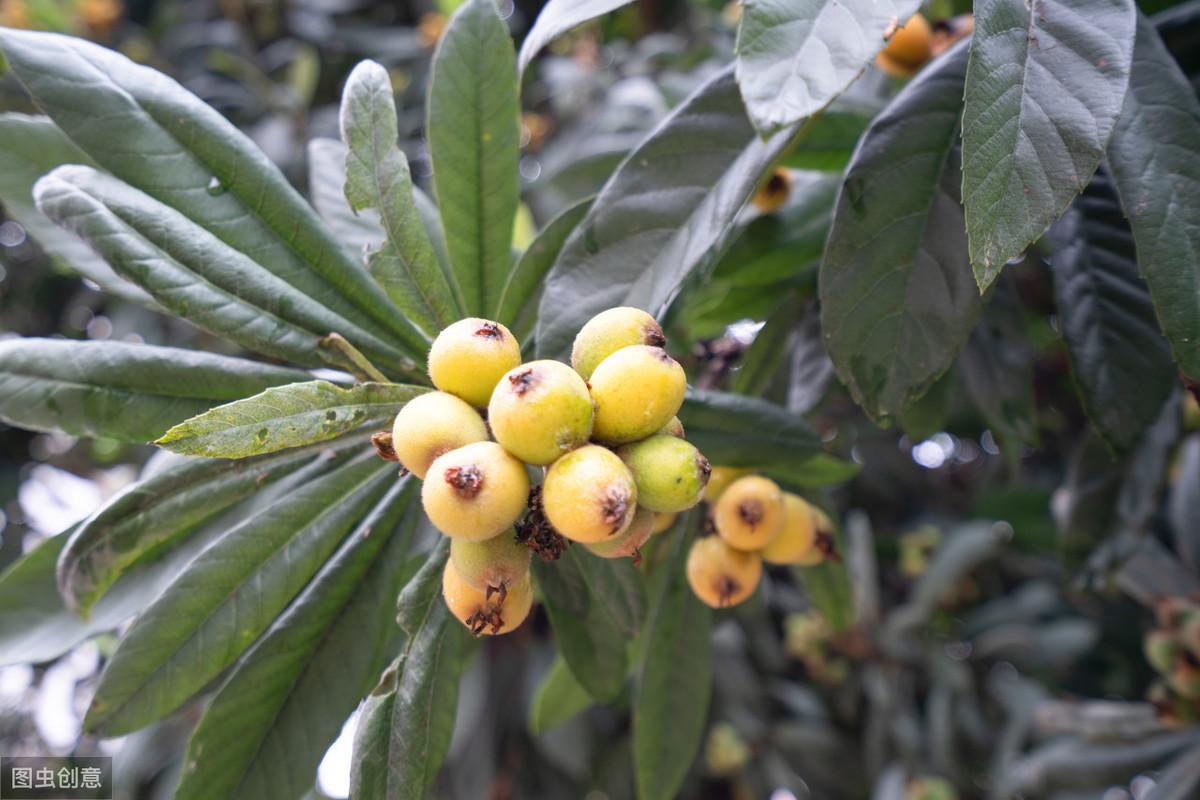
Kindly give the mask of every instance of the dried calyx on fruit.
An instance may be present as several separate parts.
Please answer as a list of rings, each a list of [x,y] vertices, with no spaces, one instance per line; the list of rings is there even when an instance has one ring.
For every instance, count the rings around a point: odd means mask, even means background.
[[[528,573],[504,592],[484,592],[468,584],[455,568],[452,562],[447,562],[443,575],[443,596],[450,612],[464,624],[475,635],[495,635],[507,633],[519,626],[529,614],[532,604],[532,582]]]

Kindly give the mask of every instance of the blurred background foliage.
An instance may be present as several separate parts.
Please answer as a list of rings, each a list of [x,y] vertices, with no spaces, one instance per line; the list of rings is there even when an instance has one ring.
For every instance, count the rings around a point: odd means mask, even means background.
[[[872,425],[833,377],[817,324],[816,275],[841,171],[866,124],[903,82],[871,69],[810,128],[780,166],[788,170],[781,206],[769,213],[747,208],[731,248],[685,285],[665,319],[671,340],[696,386],[763,395],[809,418],[832,452],[856,463],[859,472],[835,492],[813,496],[843,520],[841,554],[850,570],[853,618],[831,620],[815,609],[821,600],[779,568],[752,602],[717,616],[714,695],[705,747],[684,788],[687,797],[938,798],[1185,798],[1200,792],[1200,672],[1200,623],[1188,626],[1189,608],[1160,600],[1200,592],[1200,411],[1193,396],[1180,390],[1136,448],[1117,458],[1092,431],[1074,389],[1045,253],[1034,247],[997,284],[981,325],[956,365],[889,430]],[[454,2],[331,0],[1,0],[0,24],[82,34],[166,72],[243,128],[300,188],[320,189],[307,157],[312,139],[337,139],[337,101],[348,70],[365,57],[387,66],[396,93],[401,139],[418,181],[428,180],[421,126],[428,61]],[[568,205],[595,192],[626,153],[689,91],[731,59],[738,8],[717,2],[644,0],[562,37],[527,75],[522,133],[525,214],[518,218],[518,242]],[[631,797],[629,704],[594,707],[555,657],[544,618],[514,636],[488,643],[465,676],[454,743],[438,791],[450,797]],[[120,797],[168,796],[190,724],[187,713],[117,742],[79,740],[79,718],[99,666],[114,640],[71,628],[42,664],[21,664],[22,624],[54,602],[0,597],[0,725],[0,753],[115,753]],[[187,324],[110,295],[61,266],[72,243],[44,235],[27,209],[9,208],[0,220],[0,330],[26,336],[142,341],[214,350],[230,347]],[[151,449],[0,427],[0,567],[84,517],[138,475]],[[1142,9],[1168,14],[1164,35],[1195,84],[1198,7],[1155,0]],[[345,796],[350,742],[345,734],[323,763],[313,796]],[[962,30],[969,3],[932,0],[925,11],[947,38]],[[519,37],[539,11],[539,0],[500,0],[501,11]],[[32,111],[14,80],[0,81],[0,106],[7,111]],[[0,151],[4,195],[36,177],[11,168]]]

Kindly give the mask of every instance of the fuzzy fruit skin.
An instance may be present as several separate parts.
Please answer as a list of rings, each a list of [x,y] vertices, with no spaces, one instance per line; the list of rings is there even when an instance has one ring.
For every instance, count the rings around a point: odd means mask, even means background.
[[[932,56],[932,29],[925,17],[918,13],[909,18],[902,27],[896,29],[886,45],[876,58],[878,68],[895,77],[912,77]]]
[[[664,435],[673,436],[680,439],[686,438],[684,426],[681,421],[677,416],[673,416],[664,426],[657,431],[656,435]]]
[[[655,513],[639,506],[627,529],[620,534],[602,541],[583,545],[593,554],[603,558],[637,557],[640,548],[654,533]]]
[[[443,575],[443,597],[450,612],[477,635],[501,635],[509,632],[520,626],[528,616],[532,605],[532,583],[529,574],[508,588],[502,603],[497,592],[489,596],[484,592],[471,586],[459,575],[452,562],[447,562]],[[492,624],[486,624],[477,630],[473,628],[473,619],[478,613],[500,622],[499,628],[494,630]],[[498,618],[491,617],[493,613],[498,613]]]
[[[734,548],[747,551],[760,550],[772,541],[783,527],[785,516],[783,493],[773,481],[760,476],[746,476],[735,481],[723,493],[714,510],[714,522],[719,535]]]
[[[632,345],[616,351],[597,366],[588,383],[596,408],[593,435],[597,440],[613,444],[621,444],[641,440],[653,434],[669,422],[681,407],[686,389],[686,376],[682,367],[661,348],[642,345]]]
[[[785,492],[783,496],[784,504],[784,523],[782,529],[761,551],[762,558],[768,563],[784,565],[800,563],[814,547],[816,536],[816,522],[811,506],[799,496]]]
[[[397,415],[392,428],[392,445],[400,464],[423,481],[431,463],[440,455],[467,444],[489,440],[487,427],[479,413],[462,399],[444,392],[436,391],[421,395],[408,402]]]
[[[703,495],[711,469],[706,458],[690,443],[670,435],[655,435],[641,441],[621,447],[617,452],[633,475],[637,488],[639,505],[656,512],[679,512],[695,506]]]
[[[574,370],[562,363],[551,360],[538,360],[521,365],[505,374],[495,386],[488,408],[488,420],[495,438],[505,449],[528,464],[549,465],[562,455],[586,443],[591,435],[593,418],[592,400],[585,383]]]
[[[428,358],[428,369],[431,380],[439,390],[455,395],[477,408],[487,407],[494,388],[503,375],[521,363],[520,344],[504,325],[488,320],[472,317],[459,320],[442,330],[431,345]]]
[[[708,536],[694,541],[689,552],[686,564],[686,575],[692,590],[701,601],[713,608],[723,608],[739,604],[752,595],[761,579],[762,571],[762,559],[757,553],[741,551],[731,547],[718,536]]]
[[[484,591],[489,588],[511,587],[530,574],[531,550],[523,544],[516,541],[514,532],[510,530],[484,541],[475,542],[460,538],[452,539],[450,549],[450,561],[463,581],[477,590]]]
[[[677,517],[677,513],[672,513],[656,512],[654,516],[654,522],[651,534],[656,535],[669,529],[675,522]]]
[[[635,345],[663,346],[666,340],[661,327],[652,315],[640,309],[629,307],[616,307],[605,310],[593,317],[581,328],[574,341],[571,358],[571,365],[585,380],[589,379],[598,365],[611,354],[626,346]]]
[[[542,488],[543,511],[551,525],[563,536],[585,544],[604,541],[622,533],[630,523],[636,511],[637,491],[633,477],[620,458],[606,448],[595,445],[587,445],[563,456],[548,469]]]
[[[511,527],[526,505],[529,492],[529,479],[524,465],[495,442],[478,442],[456,449],[437,458],[431,465],[422,487],[422,503],[431,522],[447,536],[464,538],[470,541],[483,541],[499,534]]]
[[[712,466],[710,476],[705,490],[703,499],[710,504],[715,504],[727,487],[740,478],[752,474],[752,469],[745,467]]]

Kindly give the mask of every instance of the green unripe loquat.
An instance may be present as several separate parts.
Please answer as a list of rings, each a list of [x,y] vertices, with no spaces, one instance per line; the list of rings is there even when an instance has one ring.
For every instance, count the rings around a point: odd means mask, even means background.
[[[472,541],[482,541],[498,535],[511,527],[526,505],[530,487],[525,465],[494,442],[476,442],[446,453],[432,462],[422,487],[422,502],[427,516],[438,529],[450,537],[459,537]]]
[[[505,634],[520,626],[527,617],[532,606],[532,582],[529,573],[502,593],[484,592],[470,585],[459,575],[452,562],[447,562],[443,574],[443,597],[450,612],[465,625],[475,636]]]
[[[631,522],[636,510],[637,495],[635,482],[627,467],[612,451],[597,445],[586,445],[563,456],[548,468],[542,488],[543,512],[550,523],[563,537],[584,543],[600,542],[621,534]]]
[[[619,534],[601,541],[585,544],[588,550],[599,557],[606,558],[637,557],[640,549],[654,532],[655,513],[639,506],[632,520],[626,530]]]
[[[784,522],[780,531],[761,551],[762,558],[768,563],[784,565],[800,563],[815,546],[816,534],[816,520],[811,506],[802,498],[794,494],[785,492],[783,496],[784,506]]]
[[[663,331],[653,316],[640,309],[629,307],[616,307],[601,312],[586,323],[576,336],[572,350],[571,365],[585,380],[589,379],[600,362],[621,348],[632,345],[647,345],[661,348],[666,341]]]
[[[477,542],[459,538],[452,539],[450,549],[450,560],[458,574],[468,585],[485,592],[507,589],[525,578],[530,572],[531,551],[528,547],[517,541],[511,529],[497,536]]]
[[[706,487],[703,500],[714,505],[728,486],[741,477],[752,474],[753,470],[747,467],[712,466],[709,480]]]
[[[694,446],[682,439],[667,435],[655,435],[641,441],[623,446],[618,450],[618,454],[632,473],[637,487],[639,505],[656,512],[679,512],[695,506],[701,499],[711,471],[708,461]]]
[[[478,318],[466,318],[450,325],[440,332],[431,345],[428,358],[428,369],[431,380],[439,390],[455,395],[477,408],[486,408],[497,383],[505,373],[519,365],[521,361],[520,346],[509,330],[500,323]]]
[[[421,395],[408,402],[396,416],[392,431],[392,446],[401,465],[423,480],[431,463],[440,455],[470,443],[489,440],[488,429],[479,413],[466,402],[451,394],[436,391]]]
[[[773,481],[760,476],[745,476],[734,481],[722,494],[714,510],[714,521],[718,534],[733,547],[741,550],[754,551],[764,548],[782,529],[785,515],[783,493]]]
[[[718,536],[708,536],[694,541],[689,552],[686,564],[686,575],[692,590],[701,601],[713,608],[723,608],[741,603],[753,593],[761,579],[762,571],[762,559],[757,553],[738,550],[730,546]]]
[[[617,350],[602,361],[591,375],[589,386],[596,409],[593,432],[594,438],[605,443],[619,444],[636,441],[650,436],[666,425],[681,407],[686,389],[686,376],[682,367],[661,348],[634,344]]]
[[[510,371],[495,385],[488,408],[488,420],[495,438],[505,449],[528,464],[549,465],[563,454],[586,443],[592,432],[593,404],[586,385],[576,372],[564,364],[553,360],[538,360],[521,365]]]
[[[657,431],[657,435],[664,435],[673,436],[680,439],[685,439],[685,430],[681,421],[677,416],[673,416],[662,428]]]

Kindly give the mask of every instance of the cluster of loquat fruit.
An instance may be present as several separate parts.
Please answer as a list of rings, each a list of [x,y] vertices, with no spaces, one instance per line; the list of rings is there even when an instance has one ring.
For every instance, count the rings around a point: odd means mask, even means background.
[[[748,468],[714,467],[704,498],[709,505],[709,524],[715,535],[699,538],[693,544],[686,563],[687,578],[694,593],[709,606],[719,608],[739,604],[752,595],[761,579],[764,561],[778,565],[815,566],[834,553],[833,524],[826,514],[797,495],[783,490],[769,478],[753,474]]]
[[[1170,597],[1161,601],[1156,608],[1158,627],[1147,634],[1143,644],[1148,663],[1163,677],[1149,689],[1149,699],[1163,721],[1172,725],[1188,725],[1200,722],[1200,604],[1178,597]]]
[[[575,340],[570,366],[554,360],[521,361],[520,345],[503,324],[478,318],[463,319],[445,328],[431,344],[428,373],[437,390],[412,399],[397,415],[390,434],[375,434],[376,447],[422,480],[421,498],[429,521],[451,540],[450,557],[443,574],[443,594],[449,610],[476,635],[508,633],[523,622],[532,607],[531,556],[534,551],[548,561],[557,558],[570,540],[605,558],[635,557],[648,538],[669,526],[675,514],[699,503],[708,482],[711,467],[703,455],[685,439],[677,414],[685,396],[686,378],[683,368],[662,349],[666,339],[655,318],[638,309],[623,307],[603,311],[583,326]],[[530,467],[545,470],[539,486],[530,481]]]

